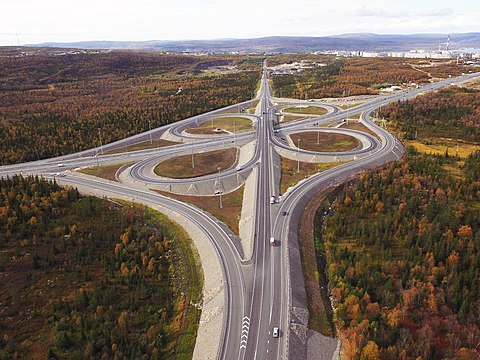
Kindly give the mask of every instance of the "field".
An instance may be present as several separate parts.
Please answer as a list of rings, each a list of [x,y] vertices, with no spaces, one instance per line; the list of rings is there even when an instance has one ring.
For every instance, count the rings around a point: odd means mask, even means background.
[[[220,200],[219,196],[195,196],[181,195],[158,191],[157,192],[165,196],[174,198],[184,202],[192,204],[208,212],[227,225],[235,234],[239,235],[239,223],[241,215],[241,211],[243,200],[244,186],[241,186],[240,188],[230,193],[222,195],[222,208],[220,208]]]
[[[353,150],[358,148],[361,144],[359,140],[351,136],[337,133],[328,133],[311,131],[307,132],[296,133],[289,135],[296,147],[299,143],[300,149],[319,152],[340,152]]]
[[[154,172],[160,176],[170,178],[192,178],[205,175],[213,174],[217,172],[219,167],[222,171],[233,167],[237,160],[237,154],[238,150],[235,148],[230,148],[228,149],[220,150],[202,153],[197,153],[193,155],[194,167],[192,167],[192,155],[185,155],[172,158],[162,162],[155,167]]]
[[[350,121],[347,123],[345,123],[341,125],[341,128],[350,129],[359,131],[364,132],[376,137],[379,141],[380,139],[377,134],[361,123],[354,121]]]
[[[115,154],[125,152],[140,150],[151,149],[169,146],[178,144],[180,143],[172,141],[156,138],[158,139],[152,139],[152,143],[148,140],[143,142],[132,144],[124,147],[118,148],[111,150],[105,151],[104,154]]]
[[[312,163],[300,162],[300,170],[301,171],[297,172],[297,161],[281,157],[281,170],[280,193],[282,194],[286,192],[289,187],[293,186],[299,182],[299,181],[317,173],[324,171],[339,165],[343,164],[345,162],[326,163],[322,163],[318,164]]]
[[[103,178],[114,181],[117,181],[116,176],[117,171],[121,168],[132,163],[126,162],[124,163],[115,164],[109,165],[104,165],[97,167],[93,167],[85,168],[78,170],[78,172],[86,174]]]
[[[166,55],[153,52],[113,51],[60,56],[40,55],[24,57],[0,57],[0,130],[3,140],[0,144],[0,164],[10,164],[63,155],[97,146],[101,135],[103,143],[109,143],[163,125],[249,99],[259,80],[261,63],[256,57],[227,55],[209,56]],[[228,66],[236,66],[236,72],[213,74],[207,70],[213,66]]]
[[[253,129],[251,120],[247,118],[238,116],[240,117],[218,117],[202,123],[197,127],[187,129],[186,132],[193,134],[216,134],[213,129],[219,128],[225,130],[230,133],[236,133]]]
[[[309,115],[314,115],[319,116],[323,115],[327,113],[327,111],[325,108],[313,106],[302,107],[298,106],[300,107],[292,107],[283,109],[282,111],[288,113],[300,114]]]

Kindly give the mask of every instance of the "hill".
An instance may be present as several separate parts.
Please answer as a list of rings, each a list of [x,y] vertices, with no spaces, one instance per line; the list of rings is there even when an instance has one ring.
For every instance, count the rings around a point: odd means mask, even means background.
[[[326,50],[359,50],[392,51],[403,51],[414,49],[435,50],[440,46],[445,47],[448,34],[411,34],[407,35],[385,34],[357,33],[317,37],[305,37],[277,36],[248,39],[183,40],[179,41],[154,40],[148,41],[88,41],[68,43],[49,43],[37,44],[33,46],[92,49],[136,49],[181,52],[304,52]],[[480,32],[471,33],[451,34],[451,49],[480,48]]]

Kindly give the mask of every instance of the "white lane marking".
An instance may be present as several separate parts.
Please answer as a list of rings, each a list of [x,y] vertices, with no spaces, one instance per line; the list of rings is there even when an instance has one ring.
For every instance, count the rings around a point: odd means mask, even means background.
[[[272,318],[273,309],[274,293],[274,254],[272,250],[271,257],[271,265],[270,269],[271,275],[271,298],[270,311],[270,315],[269,324],[271,324]]]
[[[248,316],[244,316],[242,320],[242,330],[241,337],[240,350],[242,349],[246,349],[246,347],[248,336],[250,323],[250,319]]]

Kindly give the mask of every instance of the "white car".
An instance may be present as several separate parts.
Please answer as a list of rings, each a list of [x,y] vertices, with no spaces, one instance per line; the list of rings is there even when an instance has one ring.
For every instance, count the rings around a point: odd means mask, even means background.
[[[273,330],[272,335],[274,338],[278,338],[279,336],[279,328],[277,327],[273,327]]]

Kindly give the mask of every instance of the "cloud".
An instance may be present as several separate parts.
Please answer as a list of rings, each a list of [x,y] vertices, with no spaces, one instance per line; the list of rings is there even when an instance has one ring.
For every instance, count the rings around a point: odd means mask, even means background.
[[[367,17],[397,18],[407,18],[430,17],[440,17],[451,16],[454,12],[452,8],[433,9],[413,10],[388,9],[382,8],[375,8],[365,7],[361,6],[351,10],[348,12],[350,16]]]

